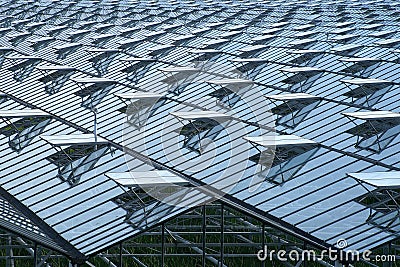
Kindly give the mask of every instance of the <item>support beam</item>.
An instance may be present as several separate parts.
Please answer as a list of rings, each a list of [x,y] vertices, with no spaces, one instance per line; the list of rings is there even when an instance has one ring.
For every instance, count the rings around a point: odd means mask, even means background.
[[[265,225],[263,222],[262,227],[262,242],[261,240],[262,245],[261,248],[263,249],[265,246]],[[262,261],[262,262],[261,266],[264,267],[265,267],[265,261]]]
[[[103,255],[102,254],[98,254],[98,257],[103,260],[107,265],[108,263],[108,267],[117,267],[117,265],[116,265],[109,259]]]
[[[161,243],[162,241],[161,246],[161,267],[164,267],[165,265],[165,224],[163,223],[161,227]]]
[[[206,207],[204,204],[202,207],[202,267],[205,267],[206,251],[205,253],[206,245]]]
[[[218,266],[221,267],[223,266],[224,258],[224,226],[225,228],[224,219],[225,221],[224,214],[224,206],[225,205],[221,204],[221,223],[220,221],[221,227],[220,240],[221,244],[220,249],[220,257],[219,262],[220,262]]]
[[[185,239],[179,235],[175,233],[171,233],[174,237],[176,240],[180,242],[188,245],[192,244],[191,242]],[[213,264],[217,266],[218,266],[218,260],[212,256],[206,255],[205,258]],[[195,247],[191,247],[192,250],[199,254],[203,255],[203,251],[201,248]],[[222,267],[228,267],[228,266],[223,264]]]
[[[123,255],[122,257],[123,249],[123,243],[122,241],[119,245],[119,261],[120,267],[123,267]]]
[[[25,240],[20,237],[16,237],[15,240],[22,245],[25,249],[31,256],[35,258],[35,249],[32,249],[25,241]],[[47,259],[43,259],[41,265],[47,267],[51,267],[45,260]],[[36,242],[35,245],[37,245]]]
[[[141,262],[138,258],[133,255],[131,255],[131,253],[127,250],[123,248],[123,252],[128,254],[132,256],[129,256],[139,265],[137,266],[144,267],[148,267],[148,266]],[[149,256],[147,253],[146,256]]]
[[[7,239],[8,247],[6,249],[6,256],[7,254],[6,263],[6,267],[15,267],[14,264],[13,252],[12,247],[12,236],[10,235],[8,235]]]
[[[38,255],[37,251],[38,249],[37,243],[35,243],[34,246],[34,267],[37,267]]]

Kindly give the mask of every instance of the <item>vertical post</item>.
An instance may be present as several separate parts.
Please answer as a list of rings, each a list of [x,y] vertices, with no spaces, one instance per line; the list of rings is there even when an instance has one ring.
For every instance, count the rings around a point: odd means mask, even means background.
[[[161,243],[161,267],[164,267],[165,265],[165,227],[164,222],[161,227],[161,240],[162,238]]]
[[[224,205],[225,204],[221,203],[221,230],[220,243],[220,265],[221,267],[225,264],[223,263],[224,261]]]
[[[37,244],[35,241],[34,248],[34,267],[37,267],[37,261],[38,263],[37,259],[38,255],[37,251],[38,247],[37,248]]]
[[[206,253],[205,251],[206,247],[206,207],[204,204],[202,207],[202,267],[205,267]]]
[[[12,246],[12,237],[9,233],[8,235],[7,240],[6,255],[6,266],[9,267],[14,267],[14,262]]]
[[[263,222],[262,227],[262,239],[261,241],[262,247],[261,249],[265,252],[263,253],[267,253],[264,248],[265,248],[265,225]],[[265,267],[265,261],[261,261],[261,266],[264,267]],[[264,257],[266,256],[265,254]]]
[[[123,250],[123,242],[120,242],[119,247],[119,261],[120,267],[123,267],[123,258],[122,254]]]

